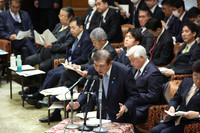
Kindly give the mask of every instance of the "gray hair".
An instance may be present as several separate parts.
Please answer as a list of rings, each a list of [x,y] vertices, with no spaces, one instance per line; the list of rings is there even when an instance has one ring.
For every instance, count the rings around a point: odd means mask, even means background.
[[[146,59],[147,58],[146,51],[144,47],[140,45],[136,45],[132,47],[127,51],[127,52],[126,56],[129,57],[131,55],[135,56],[133,57],[135,58],[139,58],[141,56],[145,58]]]
[[[99,28],[96,28],[93,30],[92,31],[90,34],[90,38],[93,38],[98,41],[101,41],[102,39],[107,40],[107,36],[106,33],[102,28],[98,27]]]

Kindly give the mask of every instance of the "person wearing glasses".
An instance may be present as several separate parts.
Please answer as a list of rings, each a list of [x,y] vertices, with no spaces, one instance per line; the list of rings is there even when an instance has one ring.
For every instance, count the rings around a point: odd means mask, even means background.
[[[25,60],[25,64],[28,64],[34,66],[37,64],[39,64],[39,69],[44,71],[47,72],[51,69],[53,68],[53,63],[54,59],[59,58],[64,58],[66,53],[66,49],[69,45],[73,43],[75,39],[74,38],[71,34],[70,32],[69,23],[71,19],[72,18],[74,17],[74,13],[72,8],[70,7],[63,7],[60,11],[59,15],[58,16],[60,20],[60,23],[57,24],[52,32],[53,34],[57,39],[57,41],[53,43],[46,42],[43,44],[45,45],[40,48],[40,52],[29,57]]]
[[[33,26],[29,15],[27,12],[20,10],[22,0],[10,0],[9,7],[10,5],[10,9],[5,11],[0,14],[0,38],[7,39],[5,40],[10,40],[12,45],[12,50],[15,54],[17,50],[17,52],[22,54],[23,59],[25,59],[29,56],[36,53],[36,46],[33,40]],[[16,37],[19,31],[28,31],[26,30],[31,30],[31,37],[26,37],[22,39],[19,40],[19,38],[17,41]]]

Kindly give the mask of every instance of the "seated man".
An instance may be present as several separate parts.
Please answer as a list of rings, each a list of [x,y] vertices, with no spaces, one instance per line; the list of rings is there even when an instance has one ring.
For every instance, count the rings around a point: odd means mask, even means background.
[[[151,133],[172,133],[179,132],[183,133],[184,131],[184,125],[191,123],[200,123],[200,108],[199,104],[200,96],[199,97],[200,92],[199,87],[200,89],[200,60],[199,60],[195,62],[192,67],[193,74],[192,78],[185,78],[180,85],[176,93],[172,99],[170,101],[169,106],[168,104],[169,109],[168,111],[172,113],[174,113],[177,111],[182,111],[187,112],[181,116],[168,116],[164,122],[155,127],[151,130]]]
[[[148,108],[153,105],[163,104],[162,103],[162,98],[163,100],[162,94],[163,90],[162,89],[163,80],[163,76],[155,65],[147,59],[146,52],[143,46],[139,45],[135,45],[137,46],[133,46],[127,53],[127,55],[133,66],[133,71],[132,69],[133,74],[132,77],[134,77],[136,82],[135,86],[137,89],[139,93],[140,97],[136,103],[136,123],[140,123],[145,122],[145,121],[148,117]]]
[[[161,21],[155,18],[152,18],[147,22],[146,27],[151,34],[155,37],[155,39],[154,43],[152,47],[147,55],[148,55],[150,60],[157,66],[161,66],[166,65],[170,63],[174,57],[174,53],[173,49],[174,47],[172,37],[167,30],[166,31],[164,27],[162,27]]]
[[[66,52],[66,59],[65,64],[69,64],[71,62],[72,64],[76,64],[80,65],[86,63],[87,61],[88,54],[90,53],[93,47],[92,44],[91,39],[90,39],[88,34],[87,31],[83,30],[83,19],[79,17],[75,17],[71,19],[70,24],[70,31],[71,33],[76,39],[73,45],[74,46],[68,46]],[[55,69],[53,69],[48,72],[43,84],[41,88],[35,94],[25,95],[27,96],[22,96],[23,99],[24,97],[26,101],[30,104],[38,106],[37,105],[37,101],[41,99],[43,99],[44,96],[42,94],[38,93],[44,89],[53,87],[57,85],[59,81],[61,76],[64,71],[65,70],[63,65],[61,65]]]
[[[20,40],[16,40],[16,35],[17,35],[19,31],[24,31],[31,30],[32,35],[33,37],[33,26],[31,22],[31,20],[27,12],[20,10],[22,0],[10,0],[10,9],[0,13],[0,38],[7,39],[5,40],[10,40],[12,45],[12,50],[15,54],[15,52],[19,52],[22,53],[23,60],[24,59],[29,56],[36,53],[36,46],[32,38],[26,37]]]
[[[6,4],[5,1],[6,0],[0,0],[0,14],[1,12],[6,10],[6,5],[4,4]]]
[[[132,75],[131,69],[128,68],[124,65],[120,63],[113,61],[112,61],[110,53],[106,50],[97,50],[99,51],[95,52],[93,57],[94,61],[94,65],[90,66],[88,70],[88,75],[93,75],[91,76],[97,75],[98,77],[103,79],[103,84],[102,105],[102,119],[108,119],[112,121],[113,122],[122,122],[135,124],[135,106],[136,102],[138,99],[138,93],[136,89],[135,88],[135,81]],[[77,100],[73,105],[73,109],[78,109],[78,108],[83,106],[86,102],[86,95],[83,93],[81,93]],[[98,98],[99,83],[99,80],[97,80],[94,84],[95,93]],[[69,103],[66,108],[67,111],[71,108]],[[97,106],[98,110],[99,108],[98,104]]]
[[[53,34],[57,39],[57,41],[53,43],[50,43],[45,41],[44,46],[41,47],[39,53],[33,54],[35,55],[30,56],[25,60],[25,64],[28,64],[34,66],[37,64],[39,64],[39,69],[44,71],[47,72],[53,68],[53,65],[54,59],[59,58],[64,58],[66,53],[66,48],[71,45],[72,45],[74,41],[74,37],[72,36],[70,32],[69,23],[72,17],[74,17],[74,13],[72,8],[70,7],[63,7],[60,11],[59,17],[60,19],[60,23],[58,23],[52,32]]]
[[[196,24],[190,22],[184,25],[182,31],[182,38],[184,42],[184,43],[181,47],[176,56],[176,58],[174,62],[166,68],[172,69],[170,70],[165,70],[163,73],[165,76],[170,77],[176,74],[192,74],[192,66],[195,61],[199,59],[200,59],[200,45],[196,43],[195,39],[197,34],[198,34],[198,29],[196,25]]]
[[[119,56],[118,62],[119,62],[127,66],[128,67],[132,67],[131,64],[131,63],[126,55],[127,51],[132,47],[136,45],[142,44],[141,43],[142,39],[142,35],[139,29],[135,28],[136,29],[129,29],[125,37],[124,42],[124,46],[127,48],[121,52]]]

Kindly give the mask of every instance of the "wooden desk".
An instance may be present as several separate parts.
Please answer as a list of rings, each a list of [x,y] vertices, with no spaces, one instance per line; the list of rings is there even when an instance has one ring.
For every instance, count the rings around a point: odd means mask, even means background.
[[[108,128],[108,132],[117,133],[134,133],[133,125],[132,124],[122,123],[110,122],[112,123],[104,124],[103,127]],[[82,132],[77,130],[79,129],[68,129],[64,130],[66,125],[67,125],[70,119],[66,119],[62,121],[48,130],[44,132],[47,133],[64,133],[65,130],[65,133],[80,133]],[[78,124],[78,125],[82,126],[83,120],[79,119],[74,119],[74,124]],[[89,131],[91,132],[85,132],[88,133],[93,133],[93,131]]]

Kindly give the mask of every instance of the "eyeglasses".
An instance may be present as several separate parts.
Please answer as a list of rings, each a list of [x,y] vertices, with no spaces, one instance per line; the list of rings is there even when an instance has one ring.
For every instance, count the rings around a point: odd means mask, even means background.
[[[10,5],[10,7],[16,9],[20,9],[20,6],[16,6]]]
[[[63,18],[63,19],[68,17],[63,15],[58,15],[59,18]]]

